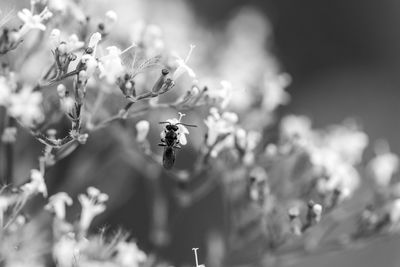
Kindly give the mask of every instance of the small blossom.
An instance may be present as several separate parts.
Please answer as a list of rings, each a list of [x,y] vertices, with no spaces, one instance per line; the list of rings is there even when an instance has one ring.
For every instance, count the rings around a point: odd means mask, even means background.
[[[351,164],[355,164],[361,162],[363,152],[368,144],[368,136],[363,132],[359,130],[355,124],[351,122],[346,124],[332,127],[325,135],[322,141],[324,142],[326,146],[335,151],[343,158],[343,160],[348,162]]]
[[[16,140],[17,128],[15,127],[6,127],[1,137],[1,141],[5,143],[14,143]]]
[[[147,257],[146,254],[137,247],[136,243],[132,242],[120,242],[117,246],[117,251],[116,260],[117,264],[118,264],[123,267],[137,267],[146,260]]]
[[[47,197],[47,188],[42,174],[39,170],[33,169],[31,171],[30,180],[29,182],[21,186],[21,190],[28,196],[33,195],[40,193],[45,197]]]
[[[108,54],[100,58],[99,60],[100,78],[105,77],[107,82],[111,84],[111,83],[115,83],[118,77],[122,76],[124,72],[124,68],[122,64],[122,61],[120,57],[121,53],[121,50],[114,46],[110,46],[112,47],[107,47],[108,53]]]
[[[39,123],[43,121],[44,115],[40,106],[42,102],[42,94],[38,91],[33,92],[31,87],[23,87],[19,92],[15,93],[10,96],[10,102],[9,111],[10,115],[20,120],[24,125],[31,126],[35,124],[35,123]]]
[[[369,169],[376,183],[381,186],[388,186],[390,183],[393,176],[399,169],[399,157],[395,154],[390,152],[388,144],[386,142],[382,142],[377,144],[376,151],[376,157],[371,160],[369,164]]]
[[[0,76],[0,106],[6,106],[12,93],[12,91],[8,83],[6,78],[2,76]]]
[[[318,204],[314,204],[312,208],[312,210],[314,217],[315,221],[318,222],[321,220],[322,210],[322,205]]]
[[[210,146],[214,144],[219,136],[231,133],[233,133],[235,129],[235,126],[238,120],[237,114],[230,112],[224,112],[221,116],[216,108],[210,108],[210,114],[204,122],[208,128],[207,143]]]
[[[73,35],[70,35],[66,43],[66,52],[69,53],[77,50],[83,47],[84,46],[84,42],[79,40],[79,37],[75,34],[71,34]]]
[[[62,236],[61,237],[55,244],[54,244],[52,253],[54,259],[57,264],[57,266],[64,267],[71,267],[75,266],[80,254],[79,249],[79,244],[76,240],[74,236],[71,234],[67,234]]]
[[[61,99],[60,100],[61,109],[67,114],[71,114],[75,107],[75,100],[71,97],[65,97]]]
[[[140,120],[136,125],[136,129],[137,133],[136,138],[137,142],[140,143],[144,142],[146,140],[149,130],[149,126],[150,128],[149,122],[145,120]]]
[[[61,39],[61,31],[58,29],[53,29],[50,34],[49,39],[51,47],[54,49],[60,45]]]
[[[311,121],[308,117],[304,116],[288,115],[283,118],[280,125],[280,130],[283,138],[288,140],[297,139],[295,138],[304,139],[309,139],[311,136],[312,132],[311,125]]]
[[[106,21],[105,22],[108,27],[110,27],[118,20],[118,16],[115,11],[111,10],[107,11],[105,15],[106,19]]]
[[[87,190],[87,194],[79,194],[78,199],[81,204],[82,208],[80,220],[79,224],[81,229],[86,232],[90,225],[94,217],[100,214],[105,211],[106,206],[104,204],[108,199],[108,195],[101,193],[98,189],[90,186]]]
[[[64,84],[59,84],[57,87],[57,92],[59,96],[61,99],[65,97],[67,92],[67,90]]]
[[[272,111],[276,109],[280,105],[284,105],[288,103],[290,99],[289,94],[285,91],[285,87],[290,84],[290,77],[287,73],[271,77],[267,75],[264,80],[264,93],[262,106],[268,111]]]
[[[187,65],[188,60],[189,60],[193,50],[195,47],[195,45],[190,45],[190,49],[186,58],[184,59],[180,58],[177,54],[176,57],[176,62],[178,66],[173,75],[173,80],[176,81],[180,76],[186,72],[187,72],[190,77],[194,78],[196,75],[192,69]]]
[[[207,90],[205,97],[207,98],[207,102],[212,105],[221,107],[222,109],[226,108],[229,103],[231,99],[232,93],[232,84],[229,82],[225,80],[221,81],[221,87],[217,89],[211,90]]]
[[[82,63],[84,63],[86,67],[86,71],[83,70],[79,73],[80,77],[81,75],[80,80],[85,80],[92,76],[96,70],[97,66],[98,68],[98,63],[94,56],[93,56],[89,54],[84,54],[81,59]]]
[[[46,209],[53,211],[58,219],[63,220],[65,219],[66,212],[65,208],[67,207],[65,206],[71,206],[73,202],[72,200],[67,193],[63,192],[56,193],[58,194],[53,195],[49,198],[49,202],[46,206]]]
[[[46,8],[38,15],[34,15],[27,9],[22,9],[24,10],[18,12],[17,14],[20,19],[24,22],[24,24],[18,33],[20,38],[22,37],[28,32],[32,29],[38,29],[43,31],[47,28],[46,27],[43,23],[43,21],[48,19],[52,17],[52,13]]]

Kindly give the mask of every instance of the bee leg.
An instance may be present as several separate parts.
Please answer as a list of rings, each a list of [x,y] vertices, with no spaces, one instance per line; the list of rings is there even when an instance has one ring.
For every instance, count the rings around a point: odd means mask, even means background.
[[[181,146],[178,144],[177,144],[173,147],[176,148],[181,149]]]
[[[168,146],[164,143],[159,143],[158,146]]]

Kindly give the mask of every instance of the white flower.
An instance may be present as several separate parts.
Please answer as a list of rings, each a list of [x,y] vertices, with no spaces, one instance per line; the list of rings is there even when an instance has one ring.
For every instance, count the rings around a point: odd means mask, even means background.
[[[311,152],[311,161],[315,166],[321,170],[325,171],[327,177],[324,177],[318,180],[317,186],[317,190],[322,194],[332,193],[335,190],[339,190],[341,199],[347,198],[351,196],[353,192],[357,189],[360,183],[360,178],[358,173],[355,168],[346,162],[334,151],[328,148],[324,147],[320,148],[314,148]]]
[[[56,193],[58,194],[53,195],[49,198],[49,202],[46,206],[46,209],[50,210],[54,212],[57,218],[63,220],[65,219],[66,211],[66,206],[71,206],[73,202],[73,201],[67,193],[63,192]]]
[[[86,69],[85,74],[86,75],[85,79],[87,79],[93,75],[96,70],[98,63],[94,56],[89,54],[86,54],[82,56],[81,61],[86,65]],[[83,71],[82,69],[81,73]]]
[[[363,132],[357,129],[355,125],[349,124],[337,126],[329,130],[327,134],[323,137],[325,145],[331,149],[337,152],[343,159],[351,164],[355,164],[360,162],[362,158],[363,150],[367,147],[368,143],[368,136]]]
[[[108,195],[101,193],[98,189],[90,186],[87,190],[87,194],[81,194],[77,197],[82,207],[81,215],[79,224],[81,229],[84,231],[87,231],[94,217],[100,214],[105,211],[105,207],[104,202],[108,201]]]
[[[0,76],[0,106],[6,106],[8,102],[11,95],[12,91],[8,83],[6,78],[2,76]]]
[[[307,117],[305,116],[289,115],[284,117],[281,121],[280,126],[280,130],[283,138],[289,140],[297,138],[303,139],[307,139],[311,137],[312,132],[311,127],[311,120]]]
[[[166,120],[169,124],[174,125],[178,124],[178,129],[176,132],[178,137],[178,141],[180,145],[185,145],[187,144],[187,140],[185,135],[190,133],[189,132],[188,129],[183,125],[177,123],[180,123],[183,116],[185,116],[185,114],[179,113],[180,116],[179,119],[175,118]],[[166,131],[162,131],[160,136],[161,136],[162,139],[165,138]]]
[[[231,133],[233,133],[235,129],[235,126],[238,120],[237,114],[230,112],[224,112],[221,116],[216,108],[210,108],[210,114],[204,122],[208,128],[207,143],[210,146],[214,144],[219,136]]]
[[[61,54],[65,54],[70,53],[79,49],[83,47],[84,46],[84,42],[79,40],[79,37],[75,34],[73,34],[69,36],[67,41],[62,40],[60,30],[56,29],[53,29],[49,37],[51,46],[53,49],[58,48],[58,49]]]
[[[11,95],[9,99],[10,101],[8,110],[11,116],[16,118],[20,120],[23,125],[31,126],[35,123],[39,123],[43,121],[44,117],[42,110],[40,106],[42,102],[42,94],[38,91],[33,92],[31,87],[23,87],[20,91]]]
[[[117,246],[117,250],[116,261],[120,266],[125,267],[137,267],[146,260],[147,257],[146,254],[137,247],[136,243],[132,242],[120,242]]]
[[[287,74],[282,74],[280,75],[266,76],[264,83],[265,88],[262,106],[268,111],[272,111],[276,109],[279,105],[283,105],[288,103],[290,99],[289,95],[284,89],[290,82],[290,76]]]
[[[69,4],[69,1],[71,0],[49,0],[48,3],[49,8],[54,11],[63,12],[65,12]]]
[[[177,59],[176,58],[176,62],[178,66],[173,75],[173,80],[176,81],[180,76],[186,72],[187,72],[189,76],[193,78],[197,76],[196,75],[192,69],[187,65],[188,60],[189,60],[193,50],[195,47],[195,45],[190,45],[190,49],[185,59],[180,58],[178,55],[175,55]]]
[[[399,157],[389,151],[385,151],[387,152],[377,154],[375,158],[371,160],[369,164],[369,168],[371,172],[376,183],[381,186],[387,186],[389,185],[393,175],[399,170]]]
[[[61,99],[60,100],[60,105],[62,110],[67,114],[71,113],[75,107],[75,100],[71,97],[65,97]]]
[[[73,35],[70,35],[66,43],[66,52],[69,53],[77,50],[83,47],[84,46],[84,42],[79,40],[79,37],[75,34],[71,34]]]
[[[30,180],[29,182],[21,186],[21,190],[28,196],[33,195],[40,193],[45,197],[47,197],[47,188],[42,174],[39,170],[33,169],[31,171]]]
[[[76,240],[72,234],[68,234],[64,235],[54,244],[53,249],[53,257],[58,266],[63,267],[71,267],[76,266],[76,264],[79,259],[79,244]]]
[[[4,130],[2,135],[1,136],[1,141],[5,143],[14,143],[16,141],[17,129],[16,127],[6,127]]]
[[[108,53],[108,54],[100,58],[99,61],[100,78],[105,77],[107,82],[111,84],[114,83],[117,79],[119,77],[124,73],[124,69],[120,55],[121,55],[121,50],[114,46],[110,46],[112,47],[107,47]]]
[[[61,41],[61,31],[58,29],[53,29],[50,34],[49,38],[50,44],[53,49],[59,46],[59,45]]]
[[[149,126],[150,128],[149,122],[145,120],[140,120],[136,125],[136,129],[137,133],[136,138],[137,142],[141,143],[145,141],[147,137],[149,130]]]
[[[318,204],[314,204],[312,207],[313,215],[314,213],[315,218],[314,218],[316,222],[319,222],[321,220],[322,210],[322,205]]]
[[[110,10],[108,11],[107,11],[105,15],[106,19],[106,21],[105,22],[108,27],[112,26],[117,20],[118,18],[118,16],[115,11],[111,10]]]
[[[27,9],[23,9],[23,10],[18,12],[17,14],[20,19],[24,22],[24,24],[18,33],[20,38],[21,37],[23,36],[32,29],[38,29],[43,31],[47,28],[46,27],[42,22],[52,17],[52,13],[49,11],[47,7],[38,15],[33,15],[32,12]]]
[[[232,84],[229,82],[224,80],[220,82],[221,86],[221,88],[215,89],[209,89],[206,93],[206,97],[208,97],[208,101],[210,101],[212,105],[216,106],[220,106],[222,109],[226,108],[229,103],[230,100],[232,95]]]

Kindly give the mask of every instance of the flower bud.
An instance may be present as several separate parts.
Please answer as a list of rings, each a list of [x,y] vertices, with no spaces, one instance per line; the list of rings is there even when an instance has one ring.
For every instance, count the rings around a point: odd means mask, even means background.
[[[165,82],[166,82],[166,78],[169,73],[168,69],[163,69],[159,78],[154,85],[152,89],[153,94],[154,93],[158,93],[162,89]]]
[[[65,97],[66,97],[67,91],[66,87],[64,86],[66,85],[60,84],[57,87],[57,91],[59,96],[61,99]]]
[[[136,137],[137,142],[141,143],[145,141],[147,137],[149,130],[149,122],[145,120],[140,120],[136,125],[137,134]]]

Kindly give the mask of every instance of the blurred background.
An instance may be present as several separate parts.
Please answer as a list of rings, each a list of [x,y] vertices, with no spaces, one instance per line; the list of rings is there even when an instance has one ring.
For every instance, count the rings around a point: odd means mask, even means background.
[[[171,39],[171,47],[181,50],[192,41],[197,44],[199,49],[208,44],[224,47],[224,41],[234,40],[228,36],[221,37],[219,33],[232,30],[232,21],[243,13],[250,14],[250,19],[238,20],[233,25],[240,28],[241,22],[254,28],[242,28],[242,34],[258,43],[251,47],[244,46],[235,53],[245,53],[244,58],[257,56],[247,52],[255,47],[267,51],[277,60],[280,69],[292,75],[292,82],[288,89],[292,102],[278,110],[280,114],[303,114],[311,117],[315,126],[320,127],[340,122],[349,117],[357,119],[372,141],[382,138],[387,139],[393,151],[400,154],[398,115],[400,108],[397,102],[400,98],[400,2],[393,0],[342,0],[332,1],[310,0],[247,0],[129,1],[112,1],[87,2],[88,12],[95,12],[96,8],[105,10],[114,9],[121,17],[121,21],[147,15],[147,20],[160,25],[167,39]],[[89,185],[95,185],[110,195],[109,210],[95,221],[97,227],[105,225],[110,228],[121,226],[131,232],[145,250],[156,250],[174,264],[195,264],[191,247],[199,247],[200,262],[204,262],[206,251],[206,237],[223,229],[224,225],[221,209],[220,193],[217,188],[205,198],[189,208],[175,207],[170,200],[174,186],[166,173],[160,173],[162,178],[157,190],[165,191],[164,198],[156,200],[159,206],[168,203],[173,218],[170,225],[172,234],[167,246],[154,246],[152,239],[165,239],[163,233],[151,232],[155,222],[150,219],[154,202],[151,182],[143,178],[139,163],[133,166],[127,162],[140,159],[127,157],[112,138],[104,139],[107,131],[100,131],[90,138],[87,146],[80,148],[49,171],[48,181],[50,194],[61,189],[75,195],[81,192]],[[295,266],[376,266],[400,266],[400,240],[394,238],[372,244],[365,249],[332,254],[311,256],[297,262]],[[35,160],[42,147],[36,143],[35,148],[27,150],[24,145],[18,145],[16,155],[24,164],[17,167],[17,176],[21,176],[36,164]],[[21,8],[29,5],[29,1],[16,1],[0,0],[2,6]],[[236,71],[251,72],[244,60],[232,66]],[[217,54],[207,58],[193,59],[195,63],[203,60],[218,61]],[[90,141],[98,138],[105,140],[101,147]],[[69,215],[77,216],[78,206]],[[170,32],[169,29],[179,27],[180,31]],[[372,155],[370,148],[366,154],[366,159]],[[29,135],[21,133],[22,137],[29,140]],[[156,130],[151,138],[157,138]],[[178,167],[185,166],[183,161]]]

